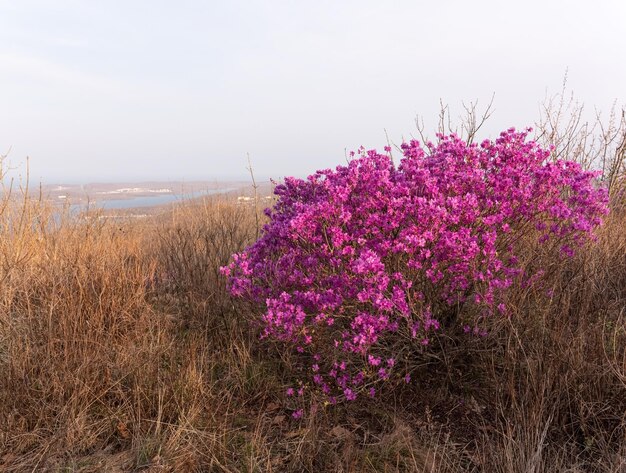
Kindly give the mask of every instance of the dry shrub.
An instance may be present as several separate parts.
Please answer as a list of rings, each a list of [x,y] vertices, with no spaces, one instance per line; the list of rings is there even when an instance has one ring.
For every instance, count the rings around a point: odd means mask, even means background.
[[[229,200],[214,198],[205,199],[193,204],[184,204],[176,207],[166,214],[159,217],[159,221],[156,225],[156,237],[146,243],[158,264],[158,270],[155,276],[155,290],[157,295],[170,294],[177,303],[181,305],[188,321],[194,320],[201,323],[214,322],[216,316],[224,317],[232,304],[226,292],[225,281],[218,269],[229,262],[234,248],[241,250],[252,241],[256,233],[256,224],[254,214],[247,205],[238,205]]]
[[[510,323],[504,324],[493,336],[499,348],[480,356],[479,361],[488,374],[489,390],[485,392],[485,402],[496,417],[493,433],[482,440],[491,471],[563,471],[577,466],[586,470],[602,463],[607,465],[603,471],[618,471],[618,464],[623,467],[626,429],[626,385],[622,382],[626,369],[626,334],[624,328],[624,310],[626,306],[626,236],[623,231],[626,221],[623,216],[614,215],[600,233],[600,240],[572,261],[553,261],[556,268],[547,288],[518,294],[514,304],[517,310]]]
[[[404,406],[413,400],[418,419],[431,409],[438,413],[438,418],[456,442],[467,442],[467,454],[472,466],[483,471],[506,472],[599,471],[621,471],[626,465],[626,324],[626,219],[626,215],[615,212],[599,232],[598,239],[571,261],[548,254],[541,255],[551,274],[546,284],[519,290],[509,295],[508,306],[513,309],[510,319],[492,319],[487,337],[469,338],[463,334],[438,339],[437,349],[441,352],[426,362],[422,384],[409,394],[415,398],[403,398]]]
[[[112,227],[95,218],[74,223],[57,223],[49,211],[41,208],[28,211],[27,222],[19,232],[5,230],[0,243],[4,255],[23,255],[18,263],[5,266],[2,276],[4,281],[0,308],[5,358],[2,367],[3,377],[1,410],[7,421],[4,425],[4,447],[13,452],[36,451],[43,456],[45,451],[52,449],[88,451],[101,442],[127,439],[134,427],[135,415],[128,410],[135,401],[140,409],[153,409],[152,400],[142,399],[141,392],[156,394],[154,383],[159,384],[159,377],[152,379],[150,369],[168,349],[168,320],[155,312],[144,301],[144,290],[154,268],[141,262],[137,230],[125,225]],[[11,215],[3,215],[6,223],[13,221]]]
[[[217,203],[202,207],[210,215],[190,209],[187,234],[174,224],[163,231],[164,222],[115,221],[96,214],[77,217],[47,207],[43,201],[6,195],[0,228],[0,420],[0,471],[73,469],[108,468],[105,457],[125,470],[152,464],[163,464],[180,471],[220,464],[220,459],[233,457],[229,437],[234,428],[229,424],[243,404],[233,399],[234,387],[245,385],[246,376],[257,367],[250,352],[251,335],[238,326],[224,327],[208,336],[202,331],[189,330],[182,321],[179,304],[162,305],[159,296],[168,294],[161,275],[177,270],[176,277],[185,278],[185,271],[193,271],[199,282],[188,276],[175,290],[197,291],[198,298],[212,296],[205,318],[222,316],[228,305],[220,298],[219,281],[211,273],[234,251],[240,251],[245,230],[241,211],[235,204]],[[155,247],[166,251],[167,235],[179,235],[188,260],[178,267],[178,256],[153,251]],[[247,395],[266,389],[271,376],[250,380]],[[238,351],[216,351],[214,341]],[[224,231],[233,231],[231,240],[226,238]]]

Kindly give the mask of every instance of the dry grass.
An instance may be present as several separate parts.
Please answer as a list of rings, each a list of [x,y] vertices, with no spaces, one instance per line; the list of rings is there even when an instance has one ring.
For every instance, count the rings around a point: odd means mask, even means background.
[[[281,405],[282,388],[293,378],[288,355],[260,342],[248,322],[252,310],[232,301],[227,294],[217,268],[254,238],[256,227],[252,208],[212,199],[141,221],[58,218],[43,202],[25,200],[1,205],[0,228],[0,471],[345,471],[427,471],[551,472],[626,471],[626,215],[614,213],[600,233],[598,240],[572,261],[550,260],[552,296],[528,289],[511,294],[512,319],[494,320],[488,337],[477,339],[451,335],[440,341],[413,385],[384,393],[380,399],[329,409],[299,423]]]

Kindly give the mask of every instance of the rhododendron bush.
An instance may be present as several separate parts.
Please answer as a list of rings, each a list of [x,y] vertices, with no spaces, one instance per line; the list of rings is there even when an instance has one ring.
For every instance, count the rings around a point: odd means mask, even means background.
[[[410,382],[411,359],[428,345],[434,333],[455,329],[474,334],[483,334],[485,318],[508,316],[505,295],[511,285],[528,285],[541,278],[543,268],[521,261],[521,247],[553,248],[567,258],[589,238],[608,210],[606,191],[595,186],[595,175],[572,162],[550,160],[550,151],[527,139],[527,133],[509,129],[495,140],[471,145],[455,136],[440,136],[437,144],[428,143],[424,149],[416,140],[402,145],[402,159],[395,165],[388,146],[383,154],[362,149],[344,166],[316,172],[305,180],[289,178],[275,189],[277,199],[259,240],[221,269],[228,276],[231,293],[259,304],[262,335],[291,346],[307,372],[300,385],[287,389],[287,395],[301,394],[308,389],[323,393],[330,402],[374,394],[382,381]]]

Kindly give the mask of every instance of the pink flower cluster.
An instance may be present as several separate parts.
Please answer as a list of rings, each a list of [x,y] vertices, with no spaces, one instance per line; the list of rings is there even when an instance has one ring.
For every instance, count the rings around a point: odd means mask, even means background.
[[[509,286],[534,280],[540,268],[532,271],[518,259],[521,245],[556,245],[565,257],[572,255],[575,248],[590,238],[608,210],[606,190],[595,187],[595,173],[583,171],[577,163],[549,160],[550,151],[527,139],[527,133],[509,129],[495,140],[471,145],[455,136],[440,136],[437,144],[428,143],[424,149],[416,140],[402,145],[403,157],[396,167],[387,147],[384,154],[360,149],[346,166],[316,172],[305,180],[289,178],[275,189],[278,199],[274,208],[265,210],[269,219],[260,239],[221,270],[229,277],[231,293],[256,301],[263,309],[262,336],[285,342],[299,352],[310,378],[297,389],[312,388],[325,394],[330,402],[356,399],[359,394],[375,395],[374,383],[391,379],[410,381],[410,356],[427,345],[433,332],[458,326],[473,334],[485,334],[480,322],[487,316],[506,313],[504,294]]]

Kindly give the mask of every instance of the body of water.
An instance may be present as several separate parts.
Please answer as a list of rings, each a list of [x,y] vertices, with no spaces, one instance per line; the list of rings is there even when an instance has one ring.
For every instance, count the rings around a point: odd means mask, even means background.
[[[126,209],[152,207],[162,205],[179,202],[204,196],[229,192],[234,189],[217,189],[213,190],[207,190],[190,193],[180,194],[169,193],[134,197],[130,195],[128,198],[105,200],[97,200],[89,202],[89,207],[107,210]],[[80,211],[86,209],[87,204],[75,204],[71,205],[71,211]]]

